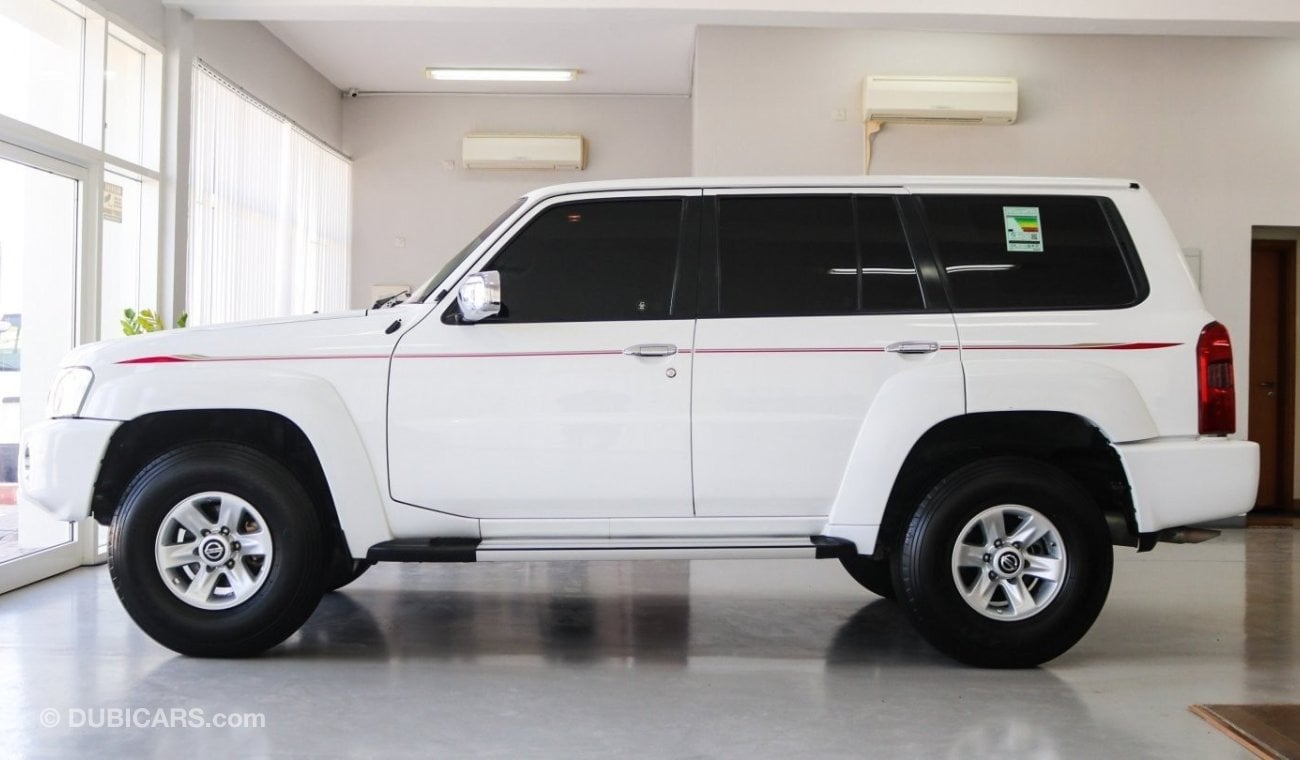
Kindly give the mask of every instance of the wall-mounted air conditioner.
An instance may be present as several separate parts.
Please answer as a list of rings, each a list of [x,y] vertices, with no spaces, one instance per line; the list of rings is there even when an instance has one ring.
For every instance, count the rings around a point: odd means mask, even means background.
[[[1010,78],[912,76],[869,76],[863,82],[862,116],[864,122],[964,124],[1004,125],[1014,123],[1018,112],[1018,81]]]
[[[512,169],[516,170],[559,169],[584,169],[586,164],[586,140],[580,135],[535,135],[472,134],[464,136],[462,144],[462,162],[466,169]]]

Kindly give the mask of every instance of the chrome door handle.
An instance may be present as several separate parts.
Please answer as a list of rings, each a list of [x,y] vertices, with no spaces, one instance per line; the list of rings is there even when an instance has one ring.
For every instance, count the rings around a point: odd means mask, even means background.
[[[901,341],[890,344],[886,348],[886,352],[905,354],[925,354],[937,352],[940,347],[937,342],[929,341]]]
[[[623,354],[628,356],[651,357],[663,357],[675,355],[678,351],[677,346],[672,344],[638,344],[624,349]]]

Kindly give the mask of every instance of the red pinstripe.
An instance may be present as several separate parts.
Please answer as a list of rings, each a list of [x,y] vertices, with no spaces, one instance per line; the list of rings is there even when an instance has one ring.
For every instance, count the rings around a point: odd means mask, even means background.
[[[145,356],[122,360],[116,363],[129,365],[204,362],[308,361],[329,360],[388,359],[390,354],[332,354],[326,355],[238,356],[170,355]],[[468,353],[430,353],[398,354],[395,359],[543,358],[550,357],[613,356],[623,355],[621,349],[597,350],[543,351]],[[1134,342],[1130,343],[1114,343],[1045,345],[965,345],[960,350],[1046,351],[1054,350],[1146,350],[1176,347],[1184,344],[1173,342]],[[858,353],[879,353],[887,351],[885,347],[865,346],[861,347],[775,347],[682,349],[679,354],[709,354],[713,355],[746,354]],[[959,346],[945,345],[940,350],[957,350]]]

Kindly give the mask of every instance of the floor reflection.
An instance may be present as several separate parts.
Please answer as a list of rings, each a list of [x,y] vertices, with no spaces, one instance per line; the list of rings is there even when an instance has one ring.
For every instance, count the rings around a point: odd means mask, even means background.
[[[1296,660],[1300,645],[1296,639],[1298,607],[1294,591],[1300,566],[1297,561],[1294,537],[1296,529],[1278,528],[1253,528],[1248,531],[1245,546],[1245,606],[1244,625],[1246,662],[1252,667],[1246,671],[1253,674],[1267,673],[1276,663]],[[1259,679],[1255,678],[1250,686],[1260,687]]]
[[[203,660],[176,656],[145,638],[121,610],[104,569],[86,569],[0,598],[0,726],[4,756],[242,754],[272,755],[605,757],[633,752],[646,757],[900,756],[905,757],[1223,757],[1233,746],[1185,711],[1192,702],[1293,701],[1300,667],[1296,586],[1300,578],[1300,532],[1251,530],[1198,546],[1163,547],[1149,554],[1119,551],[1111,599],[1093,631],[1066,655],[1036,671],[992,672],[962,667],[936,653],[916,634],[897,605],[872,597],[829,562],[589,562],[377,567],[343,592],[328,595],[300,633],[265,656],[244,660]],[[41,709],[79,707],[242,709],[265,713],[269,725],[262,731],[45,730],[34,719]]]

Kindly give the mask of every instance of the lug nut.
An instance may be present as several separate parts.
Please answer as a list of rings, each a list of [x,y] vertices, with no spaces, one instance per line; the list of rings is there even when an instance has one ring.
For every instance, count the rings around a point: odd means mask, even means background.
[[[995,581],[999,580],[999,578],[996,572],[990,571],[989,574],[989,579],[993,581]]]
[[[1002,539],[995,539],[994,544],[995,547],[999,547],[999,548],[1003,546],[1003,542]]]
[[[1014,548],[1018,550],[1022,548],[1022,546],[1021,542],[1014,542],[1013,544]]]
[[[983,562],[987,563],[991,562],[992,558],[992,555],[988,553],[985,553],[982,558]]]
[[[240,543],[238,542],[232,542],[231,547],[231,549],[235,551],[239,551],[241,547]]]
[[[226,527],[222,527],[220,530],[221,535],[225,535],[229,534],[229,529]]]
[[[232,568],[236,565],[233,559],[227,562],[225,566],[229,569],[234,569]]]

